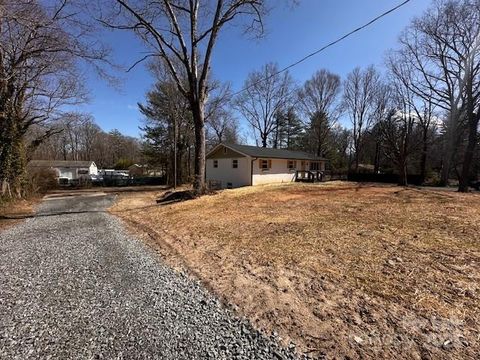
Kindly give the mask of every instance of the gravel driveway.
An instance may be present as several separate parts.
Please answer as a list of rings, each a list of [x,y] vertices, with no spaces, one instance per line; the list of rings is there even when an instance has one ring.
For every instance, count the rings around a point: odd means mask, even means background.
[[[263,337],[246,322],[236,318],[196,282],[170,269],[147,247],[126,232],[120,221],[104,211],[113,201],[113,195],[79,196],[44,201],[38,211],[39,216],[25,221],[15,227],[0,233],[0,359],[194,359],[267,359],[292,358],[289,354],[277,346],[274,341]]]

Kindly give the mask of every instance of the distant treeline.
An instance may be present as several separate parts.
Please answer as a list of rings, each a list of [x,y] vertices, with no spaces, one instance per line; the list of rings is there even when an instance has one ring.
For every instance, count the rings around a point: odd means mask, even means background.
[[[126,169],[134,163],[142,162],[141,142],[136,138],[123,135],[117,130],[113,130],[109,132],[104,132],[94,121],[93,117],[82,114],[69,113],[60,120],[50,125],[50,129],[53,129],[54,133],[43,141],[30,155],[30,159],[53,160],[83,160],[94,161],[98,168],[105,168]],[[45,130],[37,127],[32,127],[28,136],[34,139],[41,135]]]

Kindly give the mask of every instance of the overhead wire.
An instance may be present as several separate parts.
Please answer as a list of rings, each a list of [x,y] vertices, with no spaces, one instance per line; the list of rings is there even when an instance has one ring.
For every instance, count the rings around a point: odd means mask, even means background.
[[[249,89],[278,75],[300,64],[310,58],[320,53],[344,40],[349,37],[373,24],[381,19],[386,16],[394,12],[413,0],[406,0],[401,3],[377,16],[366,23],[360,26],[335,40],[329,43],[317,50],[305,56],[291,64],[270,75],[247,86],[233,93],[232,96],[237,95]]]

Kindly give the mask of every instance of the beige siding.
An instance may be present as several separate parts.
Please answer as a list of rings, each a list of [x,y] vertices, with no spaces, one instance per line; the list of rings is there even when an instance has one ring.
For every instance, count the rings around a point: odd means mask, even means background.
[[[288,159],[262,159],[269,161],[271,167],[267,170],[262,170],[259,166],[260,159],[255,159],[252,164],[252,158],[248,156],[244,156],[229,149],[225,152],[222,146],[214,153],[209,155],[206,161],[206,180],[219,182],[222,188],[228,188],[230,183],[233,188],[244,186],[274,183],[288,183],[295,180],[295,169],[288,169]],[[310,170],[310,162],[306,160],[295,160],[296,169]],[[319,170],[325,170],[325,161],[319,161]],[[233,168],[232,163],[234,159],[238,161],[238,168]],[[218,168],[214,167],[214,161],[218,161]]]
[[[288,159],[270,159],[271,163],[271,167],[269,170],[265,171],[259,168],[259,159],[253,162],[253,185],[265,184],[274,183],[282,183],[291,182],[295,180],[295,170],[288,170]],[[296,169],[301,170],[310,170],[310,162],[307,160],[296,160]],[[325,169],[325,161],[319,161],[319,170],[324,171]],[[302,169],[302,162],[304,163],[304,167]]]
[[[253,185],[273,183],[292,182],[295,176],[295,170],[289,170],[287,166],[289,161],[285,159],[271,159],[271,168],[265,171],[259,168],[259,161],[258,159],[253,162]],[[298,167],[300,163],[298,160],[297,165]]]
[[[221,182],[222,188],[227,188],[227,184],[231,183],[233,188],[251,185],[250,184],[251,180],[250,176],[251,172],[250,168],[251,162],[249,157],[218,158],[214,159],[209,157],[206,161],[206,178],[207,182],[211,180]],[[238,160],[238,168],[232,168],[232,162],[234,159]],[[218,161],[218,167],[214,169],[214,160]]]

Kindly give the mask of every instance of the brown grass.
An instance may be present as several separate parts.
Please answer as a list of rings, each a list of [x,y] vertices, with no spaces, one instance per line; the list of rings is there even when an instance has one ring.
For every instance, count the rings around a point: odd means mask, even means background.
[[[226,191],[216,195],[162,207],[153,205],[158,193],[128,194],[111,210],[150,236],[163,254],[176,265],[185,265],[193,271],[215,292],[265,332],[276,330],[286,342],[294,341],[299,350],[314,356],[366,358],[475,358],[480,352],[480,195],[384,186],[336,182],[319,185],[292,185],[253,187]]]
[[[39,200],[38,198],[31,198],[27,200],[24,199],[12,201],[0,202],[0,230],[3,230],[16,224],[22,220],[14,218],[20,216],[34,214],[34,207],[38,204]]]

